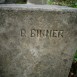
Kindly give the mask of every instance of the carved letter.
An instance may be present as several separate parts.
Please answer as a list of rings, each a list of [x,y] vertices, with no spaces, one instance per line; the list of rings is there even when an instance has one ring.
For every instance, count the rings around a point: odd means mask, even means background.
[[[37,30],[33,29],[31,31],[31,37],[35,37],[35,31]]]
[[[26,30],[25,29],[21,29],[21,36],[24,37],[25,36],[26,38]]]
[[[63,37],[63,31],[59,31],[58,33],[58,37],[61,37],[59,36]]]
[[[58,31],[57,30],[53,30],[53,37],[58,37]]]

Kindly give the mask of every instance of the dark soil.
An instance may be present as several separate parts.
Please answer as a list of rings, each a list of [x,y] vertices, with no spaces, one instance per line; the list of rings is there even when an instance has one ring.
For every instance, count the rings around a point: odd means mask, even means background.
[[[75,61],[73,61],[70,71],[70,72],[68,77],[77,77],[77,62]]]

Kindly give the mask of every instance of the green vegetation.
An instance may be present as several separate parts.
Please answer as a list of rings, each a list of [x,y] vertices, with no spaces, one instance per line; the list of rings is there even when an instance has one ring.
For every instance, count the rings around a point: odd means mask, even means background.
[[[52,4],[57,5],[68,6],[72,7],[77,8],[77,0],[48,0],[47,2],[50,6]]]
[[[74,57],[74,61],[76,61],[77,63],[77,50]]]
[[[50,5],[53,4],[53,0],[49,0],[46,2]]]

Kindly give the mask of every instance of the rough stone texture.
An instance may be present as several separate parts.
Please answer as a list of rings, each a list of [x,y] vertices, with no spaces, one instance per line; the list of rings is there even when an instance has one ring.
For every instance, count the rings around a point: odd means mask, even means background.
[[[51,6],[43,5],[45,6],[33,5],[0,5],[0,77],[68,77],[69,72],[73,58],[75,51],[76,53],[77,45],[77,9],[70,8],[66,7],[55,6]],[[49,31],[51,30],[56,32],[51,32],[51,36],[50,38]],[[40,34],[40,33],[42,30],[47,32]],[[60,31],[64,32],[61,35]],[[48,34],[45,33],[48,32]]]

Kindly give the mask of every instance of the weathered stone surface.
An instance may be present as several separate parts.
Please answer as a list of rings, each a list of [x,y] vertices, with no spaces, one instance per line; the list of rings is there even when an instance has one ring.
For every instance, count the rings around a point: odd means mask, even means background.
[[[0,5],[0,77],[68,77],[68,75],[71,65],[73,57],[74,54],[77,48],[77,9],[70,8],[66,7],[55,6],[51,6],[43,5],[45,6],[29,5]]]

